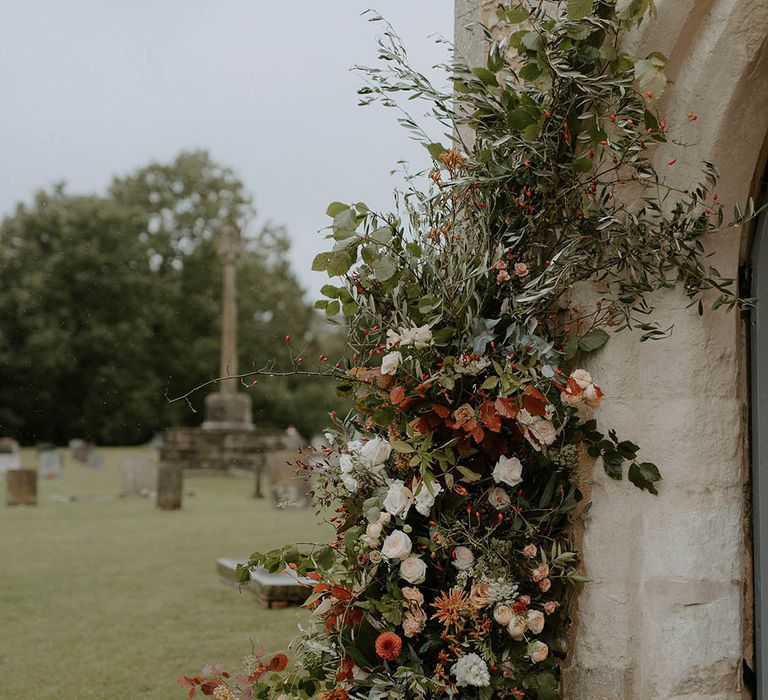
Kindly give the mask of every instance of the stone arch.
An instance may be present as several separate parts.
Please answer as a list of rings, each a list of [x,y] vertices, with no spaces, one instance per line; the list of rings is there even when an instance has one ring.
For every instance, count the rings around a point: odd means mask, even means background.
[[[700,319],[679,292],[672,291],[658,297],[658,320],[676,327],[670,340],[642,344],[628,334],[616,336],[588,367],[608,393],[601,419],[643,447],[642,456],[662,466],[664,477],[660,497],[640,496],[624,484],[610,481],[598,469],[588,475],[593,502],[582,546],[586,568],[594,582],[586,586],[579,601],[574,652],[565,676],[565,697],[604,700],[652,698],[656,700],[713,698],[732,700],[743,697],[742,662],[751,642],[751,551],[748,514],[750,481],[747,337],[740,314],[707,313]],[[768,4],[763,0],[657,0],[659,20],[644,25],[629,41],[636,55],[658,50],[669,57],[671,84],[662,107],[669,124],[690,147],[684,150],[671,145],[658,154],[660,167],[677,157],[668,174],[683,187],[697,177],[701,160],[716,162],[722,177],[718,192],[721,202],[742,203],[756,191],[765,164],[764,143],[768,128]],[[456,45],[469,58],[479,55],[480,35],[464,29],[472,21],[492,22],[495,1],[456,0]],[[749,227],[742,231],[729,231],[712,240],[713,266],[736,278],[749,250]],[[702,115],[694,124],[687,121],[689,111]]]

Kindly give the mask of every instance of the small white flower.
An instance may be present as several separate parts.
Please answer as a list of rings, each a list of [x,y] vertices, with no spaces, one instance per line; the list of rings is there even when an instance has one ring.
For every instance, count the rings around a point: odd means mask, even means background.
[[[455,676],[457,686],[462,687],[470,686],[479,687],[484,687],[490,685],[490,675],[486,663],[478,654],[471,653],[459,658],[455,664],[451,667],[451,673]]]
[[[414,584],[423,583],[426,577],[427,567],[426,563],[422,559],[411,556],[401,562],[400,569],[400,577],[409,583]]]
[[[412,549],[412,543],[407,534],[399,530],[395,530],[385,539],[381,551],[383,557],[391,561],[402,561],[410,556]]]
[[[402,361],[402,354],[398,351],[394,351],[389,353],[382,358],[381,371],[381,375],[395,375]]]
[[[395,517],[407,518],[408,513],[414,501],[413,493],[404,484],[401,480],[393,480],[390,484],[389,489],[383,503],[384,510]]]
[[[475,559],[474,555],[470,549],[464,546],[458,546],[453,551],[453,565],[460,571],[465,571],[471,568]]]
[[[504,483],[510,486],[516,486],[522,482],[522,464],[518,458],[501,456],[498,461],[493,471],[493,478],[496,483]]]
[[[414,340],[413,342],[415,349],[422,349],[428,346],[432,343],[432,333],[430,328],[427,324],[416,328],[415,327],[413,336]]]
[[[430,514],[432,506],[434,505],[436,496],[442,492],[442,487],[438,482],[433,482],[429,488],[423,480],[416,489],[415,500],[415,508],[420,514],[426,517]]]
[[[389,329],[386,334],[387,335],[386,346],[388,348],[396,347],[401,344],[402,340],[399,334],[393,330]]]

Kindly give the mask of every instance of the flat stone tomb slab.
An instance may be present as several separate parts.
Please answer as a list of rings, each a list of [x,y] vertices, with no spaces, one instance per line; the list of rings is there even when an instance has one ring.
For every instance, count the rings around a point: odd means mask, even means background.
[[[273,574],[260,567],[251,572],[251,581],[243,586],[252,593],[262,607],[269,608],[303,604],[310,595],[313,582],[292,572],[288,572]],[[236,575],[237,564],[247,565],[248,559],[239,559],[219,558],[216,563],[217,571],[222,582],[232,586],[238,586]]]

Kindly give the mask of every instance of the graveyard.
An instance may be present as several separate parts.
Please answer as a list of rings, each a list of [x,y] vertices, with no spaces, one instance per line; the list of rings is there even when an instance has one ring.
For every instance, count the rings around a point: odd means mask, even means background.
[[[0,581],[0,675],[4,679],[0,697],[70,698],[108,700],[127,698],[158,700],[180,696],[175,675],[167,669],[188,669],[221,662],[230,667],[239,667],[243,656],[262,645],[270,649],[285,648],[306,612],[302,607],[261,607],[253,595],[222,583],[216,569],[217,558],[246,558],[252,551],[294,541],[327,540],[327,532],[318,527],[311,509],[275,509],[269,498],[253,499],[253,476],[184,476],[184,508],[172,512],[158,509],[152,497],[121,496],[120,465],[131,459],[135,463],[155,459],[153,447],[99,448],[101,467],[76,462],[67,450],[61,450],[61,476],[38,479],[38,505],[0,508]],[[34,469],[38,455],[33,448],[21,448],[21,467]]]

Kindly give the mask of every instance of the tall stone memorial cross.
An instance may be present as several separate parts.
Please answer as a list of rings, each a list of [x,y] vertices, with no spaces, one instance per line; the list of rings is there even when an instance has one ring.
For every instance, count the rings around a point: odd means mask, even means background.
[[[241,246],[240,232],[233,226],[228,226],[220,235],[218,248],[223,270],[222,312],[219,377],[234,377],[239,371],[237,343],[238,325],[236,274],[236,265]],[[218,391],[206,397],[206,419],[202,427],[206,429],[217,428],[253,429],[251,398],[238,390],[240,380],[233,378],[220,381]]]

